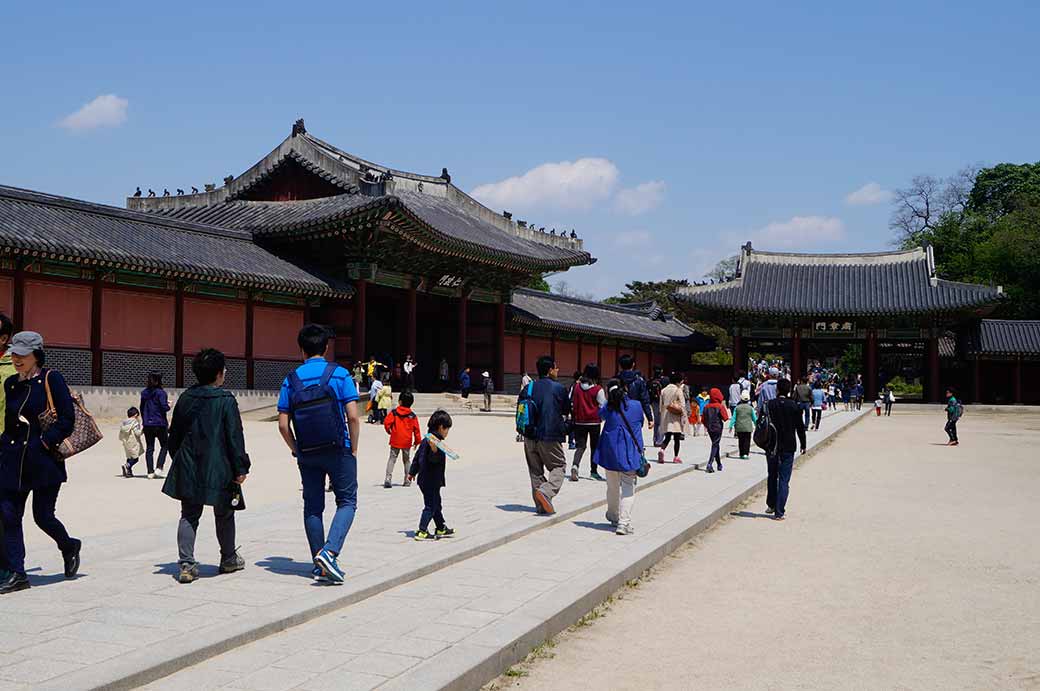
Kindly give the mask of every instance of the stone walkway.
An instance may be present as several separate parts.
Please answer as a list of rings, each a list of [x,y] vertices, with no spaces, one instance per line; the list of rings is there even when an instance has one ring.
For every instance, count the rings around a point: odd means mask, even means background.
[[[601,529],[604,485],[589,480],[565,484],[553,520],[534,516],[516,444],[504,458],[468,465],[463,472],[449,473],[445,496],[446,516],[460,534],[453,540],[420,545],[409,539],[422,504],[418,492],[376,489],[362,484],[359,512],[342,560],[350,577],[343,587],[318,586],[310,580],[310,564],[300,522],[300,501],[244,512],[239,522],[239,539],[249,567],[242,573],[217,578],[214,566],[202,569],[203,579],[189,586],[177,585],[170,547],[175,526],[166,525],[92,539],[90,560],[80,579],[36,578],[33,590],[0,600],[0,631],[10,643],[0,657],[0,688],[90,689],[110,684],[125,689],[162,676],[153,688],[290,688],[307,682],[310,674],[336,669],[336,688],[369,688],[404,674],[400,683],[415,684],[430,660],[436,670],[455,669],[448,660],[467,660],[497,645],[500,637],[532,623],[534,639],[545,640],[545,611],[525,606],[552,591],[566,616],[583,597],[572,597],[567,585],[603,590],[596,567],[621,551],[625,560],[638,552],[624,545],[657,545],[668,528],[687,528],[761,480],[763,463],[730,461],[724,473],[708,477],[687,465],[655,465],[637,500],[638,535],[627,541]],[[707,455],[707,439],[689,439],[684,456],[690,460]],[[217,553],[205,518],[199,541],[199,555]],[[498,674],[501,653],[496,651],[479,669]],[[48,573],[58,566],[43,562]]]

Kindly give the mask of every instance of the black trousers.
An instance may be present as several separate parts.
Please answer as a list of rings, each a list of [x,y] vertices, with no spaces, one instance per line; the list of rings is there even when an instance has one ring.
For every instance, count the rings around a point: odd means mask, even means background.
[[[739,432],[737,433],[739,452],[739,456],[749,456],[750,451],[752,432]]]
[[[721,467],[720,449],[721,435],[717,437],[711,436],[711,445],[707,466],[711,467],[712,462]]]
[[[672,440],[674,445],[674,454],[677,458],[679,454],[681,442],[683,438],[683,434],[679,433],[665,432],[662,436],[662,440],[659,446],[662,449],[666,449],[670,440]]]
[[[0,516],[3,524],[5,556],[8,569],[17,573],[25,573],[25,548],[22,524],[24,514],[30,491],[3,491],[0,495]],[[35,524],[55,542],[59,550],[63,553],[73,548],[74,542],[61,522],[55,515],[56,503],[61,484],[32,490],[32,512]]]
[[[593,460],[599,441],[601,429],[598,424],[592,425],[577,424],[573,426],[573,434],[576,446],[573,463],[572,467],[576,468],[580,466],[580,462],[586,450],[590,449],[590,468],[591,472],[597,472],[598,468]]]
[[[438,529],[444,529],[446,526],[442,511],[442,501],[440,493],[441,487],[426,487],[420,486],[424,501],[424,505],[419,524],[419,531],[427,531],[431,518]]]
[[[945,430],[948,435],[950,441],[954,442],[958,441],[957,426],[957,420],[948,420],[945,426]]]
[[[168,443],[168,428],[161,426],[144,426],[143,430],[146,441],[146,459],[147,471],[149,474],[154,473],[155,469],[154,462],[154,450],[157,439],[160,447],[158,458],[158,469],[163,470],[167,454],[166,447]]]
[[[819,429],[820,424],[822,415],[822,409],[815,408],[811,410],[812,422],[812,427],[815,429]]]
[[[885,404],[885,413],[886,417],[891,415],[892,407],[892,402],[886,401]]]

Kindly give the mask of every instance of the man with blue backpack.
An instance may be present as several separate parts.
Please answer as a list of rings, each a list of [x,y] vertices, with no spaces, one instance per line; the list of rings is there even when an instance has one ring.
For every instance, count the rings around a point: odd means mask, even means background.
[[[563,486],[566,464],[563,443],[567,436],[567,417],[570,411],[570,402],[565,388],[556,380],[559,370],[553,357],[544,354],[537,360],[538,379],[531,382],[521,390],[518,400],[516,422],[517,432],[524,436],[524,449],[530,477],[533,497],[538,515],[551,515],[555,513],[553,500]]]
[[[305,362],[288,375],[282,385],[278,405],[280,433],[297,461],[303,485],[304,525],[314,564],[313,574],[316,580],[338,584],[344,581],[346,575],[336,560],[354,520],[357,503],[357,454],[360,424],[357,406],[358,394],[355,383],[346,369],[326,360],[331,333],[325,327],[309,323],[299,331],[298,342]],[[326,476],[335,498],[337,508],[326,538],[323,521]]]

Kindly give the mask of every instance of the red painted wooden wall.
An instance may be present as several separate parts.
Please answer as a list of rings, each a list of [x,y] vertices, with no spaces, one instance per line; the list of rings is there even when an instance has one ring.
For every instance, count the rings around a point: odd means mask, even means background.
[[[298,332],[303,325],[303,309],[277,308],[257,305],[254,309],[253,344],[254,358],[280,359],[293,360],[300,358],[300,352],[297,343]]]
[[[183,349],[185,354],[192,355],[204,348],[211,347],[221,350],[227,357],[240,358],[245,356],[246,324],[246,308],[244,304],[239,303],[193,298],[184,298],[184,324]]]
[[[174,323],[175,301],[174,296],[107,289],[102,290],[101,329],[101,347],[105,350],[170,353],[174,351]]]
[[[34,280],[27,280],[25,284],[24,313],[24,324],[15,326],[24,330],[38,331],[43,337],[45,346],[56,346],[90,348],[92,301],[92,290],[90,286]]]

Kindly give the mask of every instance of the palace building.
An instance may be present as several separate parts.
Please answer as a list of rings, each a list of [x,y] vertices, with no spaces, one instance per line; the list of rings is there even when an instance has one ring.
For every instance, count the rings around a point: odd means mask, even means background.
[[[554,354],[565,377],[591,361],[612,375],[618,355],[632,353],[641,369],[685,367],[692,349],[712,344],[654,304],[612,306],[520,288],[538,277],[596,262],[573,232],[548,231],[487,208],[452,184],[448,170],[431,177],[393,169],[349,154],[309,134],[300,119],[285,140],[248,170],[195,194],[129,197],[125,209],[0,186],[0,309],[13,316],[16,326],[41,332],[47,345],[49,361],[77,385],[139,386],[148,370],[162,371],[170,385],[191,383],[189,356],[202,347],[217,347],[227,354],[229,388],[274,389],[297,359],[296,332],[308,320],[334,328],[336,360],[415,357],[418,388],[432,388],[441,358],[449,361],[453,382],[460,366],[493,372],[498,390],[513,389],[541,354]]]
[[[776,354],[791,363],[794,376],[804,375],[808,362],[831,360],[848,352],[859,356],[867,398],[871,399],[894,377],[923,380],[923,400],[939,401],[945,387],[953,385],[967,400],[1013,402],[1035,399],[1036,393],[1023,389],[1023,359],[1039,359],[1040,331],[1026,322],[1011,322],[1012,326],[984,319],[1002,299],[1002,288],[946,281],[937,276],[932,248],[926,247],[904,251],[858,254],[799,254],[756,251],[749,243],[741,248],[735,274],[730,280],[685,288],[679,296],[703,319],[726,325],[733,335],[734,370],[746,369],[748,354]]]

